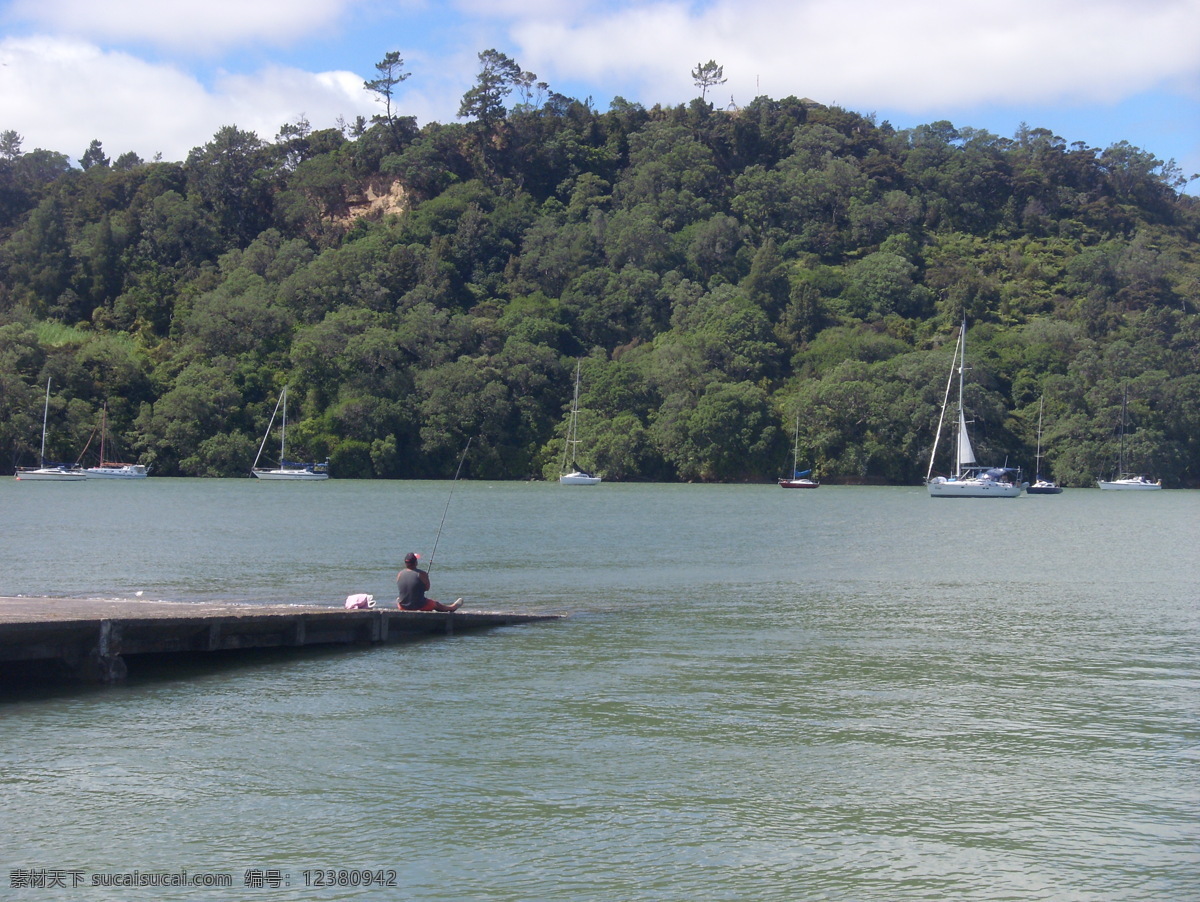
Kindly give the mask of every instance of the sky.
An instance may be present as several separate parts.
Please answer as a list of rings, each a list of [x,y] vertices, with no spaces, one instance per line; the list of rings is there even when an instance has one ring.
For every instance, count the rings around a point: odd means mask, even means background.
[[[363,84],[388,52],[399,52],[410,75],[395,92],[399,112],[425,122],[455,122],[462,96],[475,83],[481,50],[497,49],[556,91],[605,111],[616,96],[645,106],[686,104],[700,94],[690,72],[709,59],[722,66],[726,80],[706,97],[718,107],[746,105],[757,96],[812,98],[906,128],[941,120],[1011,138],[1023,124],[1099,150],[1124,140],[1178,167],[1186,177],[1200,172],[1200,0],[819,0],[203,0],[0,0],[0,131],[16,130],[26,152],[43,147],[77,159],[95,138],[111,159],[131,150],[145,159],[181,160],[228,124],[273,141],[281,126],[306,120],[317,130],[382,111]],[[1200,195],[1200,178],[1186,189]]]

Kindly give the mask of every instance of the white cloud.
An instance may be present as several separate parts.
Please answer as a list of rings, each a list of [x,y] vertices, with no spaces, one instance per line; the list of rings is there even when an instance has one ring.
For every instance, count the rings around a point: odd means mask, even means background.
[[[330,26],[357,0],[197,0],[56,0],[12,0],[8,18],[32,25],[35,31],[118,42],[145,42],[174,49],[206,52],[232,44],[255,42],[281,44]]]
[[[458,11],[473,18],[511,18],[530,19],[569,15],[575,18],[587,12],[590,5],[584,0],[457,0],[454,5]]]
[[[964,3],[959,0],[863,0],[855,4],[785,0],[718,0],[699,9],[688,3],[645,3],[605,15],[514,20],[511,27],[520,63],[552,79],[582,79],[639,85],[642,100],[680,102],[694,95],[689,72],[697,63],[713,59],[722,65],[729,82],[721,91],[746,102],[761,92],[777,98],[793,94],[868,110],[877,106],[916,111],[984,103],[1041,103],[1067,99],[1108,103],[1172,79],[1195,78],[1200,69],[1200,0],[1152,0],[1134,5],[1120,0],[1012,0],[1005,4]]]
[[[974,108],[1091,108],[1099,112],[1159,87],[1200,97],[1200,0],[1011,0],[1005,6],[961,2],[961,0],[0,0],[5,25],[37,26],[38,36],[0,38],[0,129],[14,128],[26,137],[24,147],[40,146],[76,156],[98,137],[110,156],[129,150],[180,160],[224,125],[236,125],[271,140],[284,123],[306,116],[315,129],[380,110],[361,83],[374,75],[368,64],[395,45],[415,75],[398,90],[400,109],[420,122],[451,122],[478,69],[477,51],[490,46],[507,53],[557,91],[593,99],[600,110],[618,93],[631,101],[684,103],[697,95],[690,73],[698,63],[715,59],[729,81],[709,91],[709,100],[721,107],[732,98],[741,105],[763,93],[777,99],[794,94],[860,111],[956,119]],[[367,67],[366,74],[305,70],[246,61],[270,58],[272,45],[307,34],[311,43],[298,46],[329,61],[312,65],[332,69]],[[199,51],[234,48],[219,60],[242,74],[196,73],[189,68]],[[166,47],[167,63],[134,54],[132,48]],[[1188,160],[1190,150],[1159,153]]]
[[[283,124],[305,115],[314,128],[334,127],[337,116],[349,119],[376,111],[357,74],[346,72],[314,73],[280,67],[266,69],[254,75],[222,76],[210,91],[191,75],[173,66],[152,64],[125,53],[105,51],[83,41],[42,38],[0,40],[0,129],[13,129],[24,136],[24,150],[42,147],[78,157],[93,137],[100,140],[110,158],[132,149],[146,160],[161,152],[166,160],[182,160],[193,147],[206,143],[221,126],[235,125],[271,141]]]

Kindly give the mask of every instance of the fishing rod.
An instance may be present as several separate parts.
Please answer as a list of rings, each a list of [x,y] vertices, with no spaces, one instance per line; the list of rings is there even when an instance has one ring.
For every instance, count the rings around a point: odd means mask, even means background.
[[[427,573],[431,572],[438,543],[448,511],[454,488],[458,480],[459,476],[473,437],[472,435],[468,440],[461,457],[448,496],[446,504],[441,521],[439,525],[433,546],[426,569]]]

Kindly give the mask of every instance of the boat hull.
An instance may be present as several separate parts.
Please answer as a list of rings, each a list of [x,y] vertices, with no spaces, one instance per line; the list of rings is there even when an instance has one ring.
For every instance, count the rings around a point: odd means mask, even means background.
[[[86,468],[86,478],[91,479],[140,479],[148,477],[148,469],[143,465],[130,464],[118,466],[105,466]]]
[[[819,487],[819,482],[807,479],[780,479],[778,483],[779,487],[787,489],[814,489]]]
[[[1062,493],[1063,489],[1055,484],[1050,482],[1036,482],[1026,488],[1026,493],[1032,495],[1036,494],[1043,495],[1050,495]]]
[[[1151,482],[1138,478],[1125,478],[1111,481],[1098,481],[1098,486],[1101,490],[1114,491],[1156,491],[1162,488],[1161,481]]]
[[[930,496],[936,498],[1014,498],[1019,496],[1025,487],[1021,484],[982,479],[949,480],[939,477],[930,481],[927,486]]]
[[[320,481],[329,479],[329,474],[306,469],[277,469],[271,470],[255,469],[251,472],[257,479],[275,481]]]
[[[35,468],[31,469],[18,469],[15,475],[16,479],[23,481],[52,481],[56,482],[79,481],[86,479],[86,472],[80,469],[52,468]]]
[[[598,484],[602,481],[602,477],[592,475],[577,471],[572,473],[564,474],[559,477],[560,484],[567,485],[594,485]]]

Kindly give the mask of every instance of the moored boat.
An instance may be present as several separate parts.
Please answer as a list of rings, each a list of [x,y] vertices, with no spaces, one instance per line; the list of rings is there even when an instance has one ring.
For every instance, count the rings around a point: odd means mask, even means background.
[[[1061,494],[1063,489],[1052,481],[1044,480],[1039,478],[1025,488],[1026,493],[1031,495],[1038,494]]]
[[[966,324],[964,320],[956,347],[933,448],[926,480],[926,485],[930,496],[936,498],[1010,498],[1020,496],[1026,485],[1020,481],[1020,470],[1016,468],[982,466],[977,463],[969,437],[963,404],[963,373],[965,369],[965,348]],[[958,424],[955,453],[955,468],[951,477],[932,476],[939,438],[949,402],[951,385],[956,371],[958,375]]]
[[[790,489],[813,489],[819,487],[820,482],[803,475],[812,471],[804,471],[803,473],[799,473],[793,478],[782,478],[778,480],[778,484],[781,488]]]
[[[794,445],[793,450],[792,473],[791,477],[781,477],[778,481],[779,487],[787,489],[814,489],[819,487],[819,481],[811,478],[811,469],[802,471],[798,470],[798,443],[800,415],[797,411],[796,423],[794,433]]]
[[[1026,489],[1027,494],[1049,495],[1062,493],[1063,489],[1051,480],[1043,479],[1040,474],[1040,462],[1042,458],[1041,449],[1044,397],[1039,402],[1039,421],[1038,426],[1037,449],[1035,460],[1035,480]]]
[[[281,392],[251,472],[254,477],[261,480],[278,481],[315,481],[329,479],[328,460],[322,463],[303,463],[287,461],[286,454],[287,396],[287,386]],[[272,429],[275,418],[282,407],[280,458],[279,466],[274,468],[259,468],[258,464]]]
[[[559,480],[560,484],[569,485],[594,485],[598,484],[602,481],[601,477],[579,469],[573,469],[572,471],[560,475]]]
[[[86,468],[85,473],[87,479],[136,479],[145,478],[150,474],[146,465],[122,463],[107,462],[98,466]]]
[[[54,481],[58,482],[75,481],[81,481],[87,478],[87,474],[83,469],[67,464],[45,464],[41,467],[17,467],[15,474],[15,479],[23,481]]]
[[[86,472],[77,465],[47,462],[45,458],[45,451],[50,390],[51,381],[48,377],[46,387],[41,445],[39,457],[40,467],[16,467],[15,478],[22,481],[52,481],[56,482],[79,481],[86,479]]]
[[[1127,409],[1127,388],[1123,393],[1120,433],[1118,468],[1116,475],[1108,480],[1098,480],[1097,485],[1101,490],[1114,491],[1147,491],[1162,490],[1161,480],[1151,480],[1146,474],[1132,474],[1125,471],[1125,436]]]
[[[563,461],[560,470],[559,483],[563,485],[595,485],[601,482],[602,478],[583,469],[574,460],[579,442],[577,426],[580,380],[580,363],[577,362],[575,374],[574,394],[566,438],[565,437]],[[568,457],[571,462],[571,470],[567,469]]]
[[[148,477],[148,468],[144,465],[109,461],[105,460],[107,433],[107,404],[102,408],[101,425],[100,461],[97,466],[86,468],[85,472],[88,479],[139,479]]]
[[[284,461],[276,468],[255,468],[251,471],[255,477],[261,480],[290,480],[294,481],[317,480],[324,480],[329,478],[328,467],[328,461],[315,463],[300,463]]]
[[[1161,479],[1152,481],[1145,475],[1126,475],[1106,481],[1098,479],[1098,487],[1103,490],[1144,491],[1160,490],[1162,486]]]

